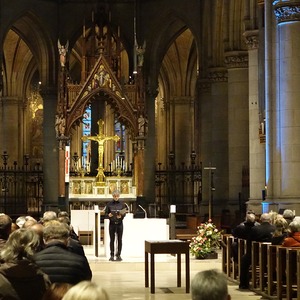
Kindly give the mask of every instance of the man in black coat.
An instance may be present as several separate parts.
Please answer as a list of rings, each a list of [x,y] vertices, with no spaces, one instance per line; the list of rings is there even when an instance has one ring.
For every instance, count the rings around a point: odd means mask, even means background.
[[[126,213],[126,208],[125,204],[119,201],[120,192],[116,190],[112,194],[113,200],[109,202],[106,206],[105,212],[105,216],[109,218],[110,222],[109,224],[110,244],[110,261],[114,261],[114,255],[116,255],[116,261],[122,261],[121,254],[122,246],[123,224],[123,219]],[[114,248],[115,243],[115,238],[117,238],[117,247],[116,252]]]
[[[260,225],[257,221],[256,223],[256,218],[255,214],[251,212],[247,212],[245,219],[245,221],[241,223],[232,230],[232,234],[235,238],[234,242],[232,244],[231,248],[232,252],[232,256],[235,262],[239,261],[238,260],[238,239],[242,239],[247,240],[249,237],[252,227],[255,226]]]
[[[59,282],[74,284],[84,280],[91,280],[92,274],[89,264],[86,257],[69,251],[67,247],[69,235],[69,228],[64,223],[56,223],[52,225],[50,224],[45,227],[43,233],[45,244],[44,249],[34,255],[34,260],[38,266],[42,269],[42,271],[48,275],[52,283]]]
[[[260,225],[252,227],[249,234],[249,238],[247,240],[247,247],[246,254],[242,258],[240,269],[240,280],[239,289],[249,289],[249,270],[251,263],[252,241],[263,242],[271,242],[272,236],[275,230],[275,225],[270,224],[271,216],[267,213],[262,214],[260,219],[261,223]]]

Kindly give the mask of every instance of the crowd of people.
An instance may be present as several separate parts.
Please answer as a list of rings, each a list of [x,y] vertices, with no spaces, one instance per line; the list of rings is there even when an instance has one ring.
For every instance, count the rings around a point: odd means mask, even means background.
[[[41,219],[37,220],[30,216],[19,217],[15,222],[6,214],[0,213],[0,299],[65,300],[74,299],[82,300],[87,299],[91,300],[96,299],[108,300],[109,296],[106,290],[92,281],[92,273],[82,245],[71,225],[68,213],[62,212],[46,211]],[[282,245],[288,247],[300,247],[300,217],[295,217],[293,211],[286,209],[282,215],[275,213],[263,213],[258,221],[254,211],[248,211],[244,221],[233,229],[232,233],[234,237],[247,240],[246,252],[242,258],[240,266],[240,289],[249,289],[249,270],[251,263],[251,253],[252,241],[265,242],[270,242],[275,245]],[[191,283],[191,295],[194,300],[218,299],[225,300],[229,299],[226,275],[217,270],[206,270],[196,274]],[[111,254],[110,260],[114,260],[114,254],[117,260],[121,260],[120,256],[122,245],[122,224],[123,214],[114,214],[115,210],[120,211],[124,208],[119,205],[116,210],[115,206],[119,204],[119,193],[116,193],[106,212],[107,216],[110,220]],[[238,243],[233,243],[232,248],[233,259],[237,261]],[[118,242],[115,250],[112,242],[115,237]]]
[[[17,299],[56,300],[65,298],[68,299],[95,299],[97,298],[76,298],[71,295],[67,297],[69,290],[74,292],[82,290],[83,284],[86,292],[91,291],[90,293],[99,296],[97,299],[108,300],[106,292],[91,282],[92,278],[92,272],[84,252],[83,246],[79,243],[78,237],[72,228],[67,212],[63,212],[57,213],[53,211],[46,211],[41,220],[37,220],[30,216],[23,216],[18,218],[14,223],[7,214],[0,214],[0,299]]]
[[[240,266],[240,280],[239,289],[249,289],[249,270],[251,263],[252,241],[261,242],[268,242],[274,245],[279,245],[287,247],[300,247],[300,217],[295,217],[294,211],[287,209],[281,214],[275,212],[263,213],[260,217],[259,223],[256,219],[256,214],[252,211],[248,211],[245,218],[245,221],[240,224],[232,230],[233,236],[237,239],[242,239],[246,240],[246,253],[242,256]],[[236,239],[232,246],[232,259],[237,262],[238,244]]]

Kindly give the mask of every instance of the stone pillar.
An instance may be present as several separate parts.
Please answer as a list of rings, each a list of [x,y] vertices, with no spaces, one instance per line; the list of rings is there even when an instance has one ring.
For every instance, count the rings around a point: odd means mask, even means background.
[[[200,149],[200,155],[203,166],[208,166],[211,161],[212,145],[212,135],[211,131],[212,125],[212,115],[211,94],[211,83],[206,79],[200,79],[199,82],[199,101],[201,104],[199,120],[200,135],[201,139],[200,140],[201,144]],[[209,198],[208,188],[207,188],[209,184],[208,179],[208,172],[203,170],[202,177],[202,195],[203,203],[200,203],[200,215],[203,215],[208,212],[208,196]]]
[[[182,96],[180,97],[173,97],[171,101],[174,103],[174,115],[172,116],[174,119],[172,123],[174,126],[174,148],[173,150],[175,154],[175,165],[179,166],[183,162],[189,162],[191,153],[194,149],[194,113],[194,98],[187,96]],[[183,148],[182,145],[186,145]]]
[[[214,201],[213,206],[218,207],[224,207],[224,201],[228,201],[228,95],[227,70],[224,68],[210,68],[208,77],[211,84],[211,127],[208,129],[211,134],[211,151],[208,156],[206,161],[203,160],[203,168],[208,167],[217,167],[214,171],[214,181],[215,191],[213,191],[213,195]],[[209,178],[209,171],[204,169],[202,177],[208,180],[203,182],[203,190],[209,190],[210,186]],[[221,212],[215,209],[215,215],[220,215]],[[218,205],[218,203],[222,203],[222,205]]]
[[[58,198],[59,194],[58,187],[58,178],[59,174],[58,165],[59,158],[58,153],[58,144],[56,139],[55,126],[55,118],[57,99],[57,90],[55,87],[51,88],[44,87],[42,90],[41,94],[43,98],[44,111],[43,134],[43,140],[44,150],[43,161],[44,183],[44,209],[52,209],[58,206]]]
[[[15,160],[19,164],[23,164],[23,159],[24,151],[28,151],[25,149],[25,143],[22,128],[23,130],[23,108],[22,99],[17,97],[1,97],[1,127],[0,131],[2,139],[0,149],[0,156],[5,150],[9,156],[8,160],[8,164],[11,165]],[[12,144],[12,138],[14,141]]]
[[[278,208],[290,206],[299,213],[300,209],[299,199],[300,197],[300,178],[299,174],[300,164],[300,103],[299,99],[300,91],[300,86],[299,82],[300,78],[300,5],[299,1],[278,1],[273,2],[276,17],[278,22],[277,29],[277,79],[277,93],[276,98],[278,98],[278,118],[276,124],[276,129],[278,136],[276,147],[280,154],[280,166],[278,166],[280,171],[280,190],[278,196],[280,204]],[[297,209],[294,205],[298,205]]]
[[[228,192],[230,204],[235,205],[237,209],[241,208],[238,205],[239,193],[241,193],[241,198],[245,203],[248,199],[249,195],[247,188],[243,190],[242,181],[242,177],[243,169],[249,167],[249,124],[248,101],[248,55],[247,51],[233,51],[225,53],[225,62],[228,69],[228,164],[229,191]]]
[[[244,33],[245,40],[248,47],[249,63],[248,61],[249,69],[249,165],[250,187],[250,195],[248,203],[248,208],[253,210],[257,213],[261,213],[262,192],[265,188],[265,143],[260,143],[259,132],[260,121],[259,118],[259,92],[258,88],[259,84],[258,77],[258,33],[257,29],[252,31],[248,31]]]
[[[157,96],[157,86],[150,87],[149,85],[146,95],[146,104],[147,110],[148,126],[143,159],[144,161],[144,174],[148,175],[143,177],[143,193],[146,197],[147,203],[154,203],[155,199],[155,159],[156,155],[155,144],[155,99]]]

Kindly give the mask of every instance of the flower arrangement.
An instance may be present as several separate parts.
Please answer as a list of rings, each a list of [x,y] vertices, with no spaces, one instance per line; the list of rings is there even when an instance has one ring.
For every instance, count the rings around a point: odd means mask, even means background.
[[[190,243],[190,252],[197,258],[204,258],[210,253],[215,252],[215,251],[220,245],[221,233],[212,222],[212,220],[207,220],[209,221],[205,223],[201,223],[197,228],[197,236],[193,237]]]

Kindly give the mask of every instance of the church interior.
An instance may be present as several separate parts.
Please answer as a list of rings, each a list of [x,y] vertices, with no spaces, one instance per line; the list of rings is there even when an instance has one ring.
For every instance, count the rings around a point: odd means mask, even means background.
[[[298,6],[293,1],[233,0],[226,1],[128,0],[39,0],[13,1],[3,0],[0,5],[1,77],[0,177],[2,188],[0,209],[12,215],[29,214],[39,215],[46,209],[89,208],[94,205],[104,206],[113,189],[119,188],[130,209],[138,215],[140,206],[148,217],[169,218],[171,205],[176,207],[176,225],[184,227],[187,223],[210,218],[224,228],[228,228],[250,208],[258,214],[290,208],[297,212],[299,204],[299,178],[297,170],[300,163],[298,103],[299,77],[298,59],[299,39],[296,32],[299,25]]]

